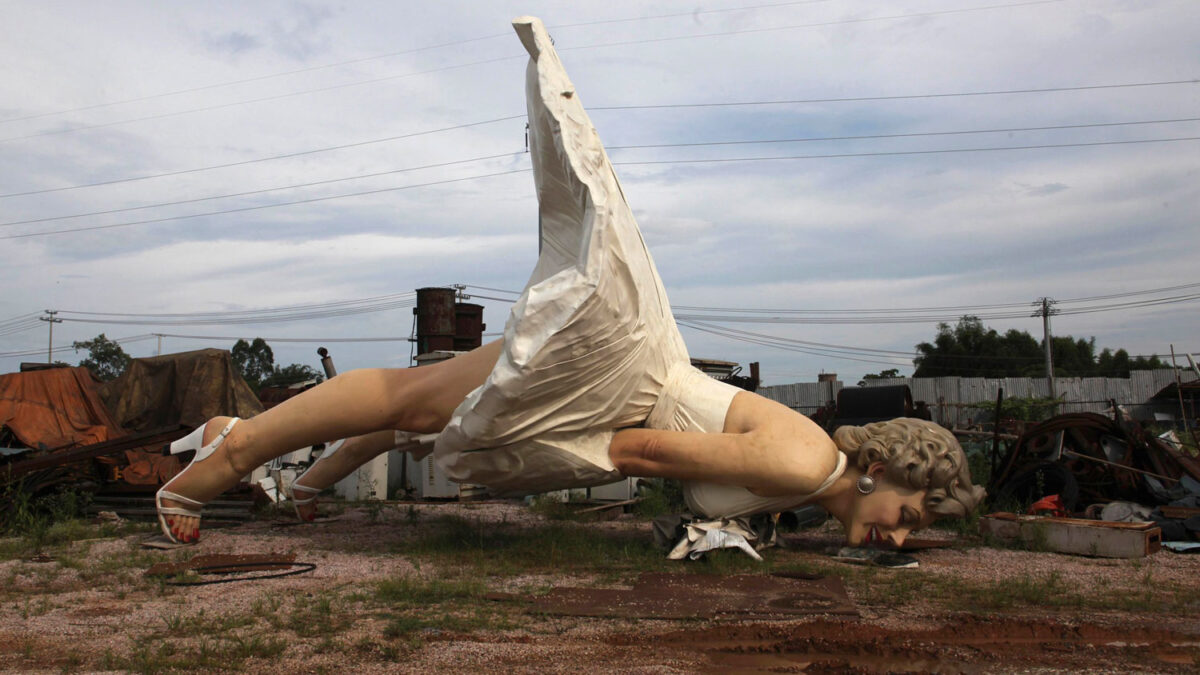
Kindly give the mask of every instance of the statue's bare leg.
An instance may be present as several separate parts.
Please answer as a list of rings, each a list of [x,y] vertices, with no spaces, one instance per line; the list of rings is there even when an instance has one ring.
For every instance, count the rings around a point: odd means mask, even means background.
[[[386,430],[400,430],[418,433],[438,433],[448,422],[453,411],[469,392],[482,384],[494,366],[503,345],[498,340],[463,355],[428,367],[399,369],[365,369],[345,372],[255,417],[237,423],[214,453],[171,481],[167,486],[171,491],[200,502],[207,502],[232,486],[259,465],[299,448],[334,439],[368,434]],[[178,539],[190,542],[198,537],[199,519],[187,516],[168,515],[167,524]],[[229,418],[214,418],[207,424],[203,443],[207,444],[222,431]],[[164,498],[164,507],[187,506]]]
[[[295,493],[296,502],[295,509],[302,520],[313,520],[317,512],[316,492],[325,489],[349,475],[359,467],[381,454],[396,447],[395,432],[389,429],[346,439],[335,453],[316,462],[294,481],[293,492],[297,485],[303,489]]]

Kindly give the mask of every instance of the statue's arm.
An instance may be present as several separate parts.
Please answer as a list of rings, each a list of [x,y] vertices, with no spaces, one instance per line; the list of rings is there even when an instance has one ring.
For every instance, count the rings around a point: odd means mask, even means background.
[[[712,433],[669,431],[649,429],[627,429],[616,433],[610,446],[610,457],[618,471],[627,476],[660,477],[735,485],[751,489],[763,496],[806,494],[818,488],[836,466],[836,448],[825,434],[818,429],[816,434],[806,438],[778,434],[776,430],[762,428],[742,433]]]

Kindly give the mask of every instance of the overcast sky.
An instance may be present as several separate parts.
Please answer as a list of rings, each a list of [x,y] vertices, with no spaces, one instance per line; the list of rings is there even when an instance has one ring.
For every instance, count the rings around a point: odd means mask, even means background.
[[[767,384],[813,381],[824,370],[849,383],[890,366],[910,375],[913,346],[934,336],[937,320],[975,312],[997,329],[1042,330],[1030,304],[1044,295],[1063,302],[1053,330],[1138,354],[1199,351],[1200,140],[1200,4],[1192,0],[992,0],[609,2],[0,2],[0,360],[0,373],[46,358],[49,325],[35,317],[56,309],[55,358],[76,363],[70,343],[104,333],[137,357],[156,353],[154,334],[269,338],[278,362],[317,365],[316,343],[277,340],[323,338],[339,369],[410,364],[407,341],[333,342],[333,338],[408,338],[413,323],[409,298],[381,299],[425,286],[469,284],[485,306],[489,333],[502,330],[513,291],[521,290],[536,257],[536,202],[524,147],[524,52],[509,23],[524,13],[542,18],[610,154],[679,315],[716,315],[715,334],[682,328],[692,356],[760,363]],[[318,304],[324,309],[389,306],[383,311],[274,323],[200,323],[201,315]],[[818,355],[730,338],[729,330],[850,348]],[[163,352],[231,346],[233,340],[166,337]],[[181,314],[180,324],[126,324],[109,315]],[[729,322],[738,319],[813,318],[816,323]],[[841,310],[833,314],[684,309]]]

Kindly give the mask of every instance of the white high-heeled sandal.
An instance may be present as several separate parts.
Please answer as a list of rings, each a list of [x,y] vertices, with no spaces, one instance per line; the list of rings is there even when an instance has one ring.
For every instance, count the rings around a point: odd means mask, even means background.
[[[299,506],[307,505],[313,503],[324,489],[315,488],[299,484],[299,480],[309,473],[321,462],[337,453],[345,443],[346,439],[341,439],[327,444],[319,457],[299,476],[294,479],[291,485],[291,497],[296,515],[299,520],[311,522],[316,516],[315,512],[311,518],[306,518],[300,514]],[[296,493],[298,490],[312,496],[302,499],[298,498]]]
[[[173,535],[166,520],[167,515],[189,516],[199,519],[203,516],[199,510],[203,507],[204,503],[167,490],[168,486],[189,470],[193,466],[207,458],[217,449],[240,419],[233,417],[220,433],[207,445],[203,445],[203,437],[208,423],[203,424],[188,435],[171,443],[169,451],[172,455],[195,450],[195,457],[184,469],[158,491],[155,496],[157,515],[163,533],[170,542],[178,544],[190,543],[190,541],[182,541]],[[161,503],[164,498],[182,503],[191,508],[166,507]]]

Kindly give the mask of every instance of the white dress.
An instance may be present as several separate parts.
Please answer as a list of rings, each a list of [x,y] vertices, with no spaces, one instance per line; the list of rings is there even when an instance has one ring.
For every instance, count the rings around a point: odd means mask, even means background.
[[[434,443],[434,459],[452,480],[488,486],[495,493],[525,494],[608,483],[623,478],[609,459],[608,449],[615,430],[633,426],[686,431],[721,432],[731,400],[741,390],[712,379],[692,367],[660,279],[608,157],[539,19],[523,16],[513,24],[530,57],[526,80],[530,150],[541,218],[541,253],[532,275],[505,324],[503,351],[489,377],[462,402]],[[721,511],[727,495],[703,507]],[[707,486],[721,491],[734,490],[762,501],[741,488]],[[686,492],[706,491],[703,484],[692,484]],[[809,496],[796,496],[790,501],[797,504]],[[758,504],[739,503],[738,511]]]

